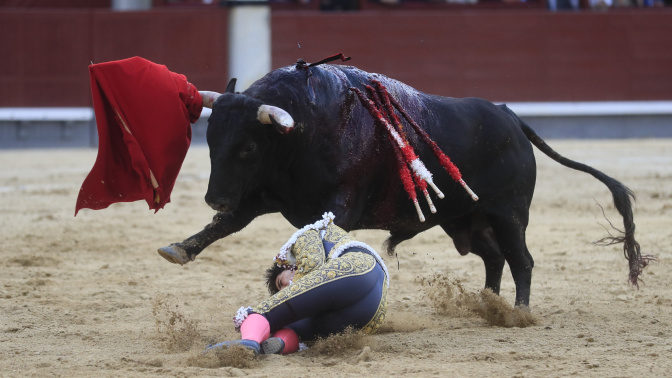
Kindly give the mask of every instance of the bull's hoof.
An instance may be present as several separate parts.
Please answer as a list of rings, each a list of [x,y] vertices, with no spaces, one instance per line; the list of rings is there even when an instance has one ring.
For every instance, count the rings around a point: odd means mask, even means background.
[[[515,308],[526,313],[531,313],[531,311],[529,305],[521,304],[519,304],[515,306]]]
[[[171,244],[171,245],[164,247],[159,248],[157,252],[166,260],[172,263],[183,265],[193,260],[189,256],[187,252],[182,248],[175,244]]]

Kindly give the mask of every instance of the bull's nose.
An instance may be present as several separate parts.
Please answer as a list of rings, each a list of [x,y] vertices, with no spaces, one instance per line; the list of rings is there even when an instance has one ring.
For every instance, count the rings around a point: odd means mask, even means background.
[[[229,205],[225,204],[217,203],[212,203],[208,202],[208,205],[214,210],[220,212],[228,213],[230,210],[230,209]]]
[[[212,200],[206,196],[205,200],[208,205],[215,211],[227,213],[230,212],[230,206],[226,203],[223,201]]]

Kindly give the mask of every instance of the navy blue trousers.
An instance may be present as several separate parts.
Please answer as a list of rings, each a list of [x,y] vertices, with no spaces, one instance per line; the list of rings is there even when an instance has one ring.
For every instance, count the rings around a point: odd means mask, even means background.
[[[268,319],[272,333],[284,327],[292,328],[302,340],[312,340],[344,331],[349,325],[358,330],[370,322],[376,313],[380,304],[385,283],[385,275],[380,265],[376,264],[373,269],[363,274],[346,276],[310,289],[291,298],[263,314]]]

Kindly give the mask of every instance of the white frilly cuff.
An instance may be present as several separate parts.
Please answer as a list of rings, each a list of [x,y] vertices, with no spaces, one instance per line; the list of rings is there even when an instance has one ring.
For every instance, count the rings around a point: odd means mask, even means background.
[[[233,318],[234,325],[236,331],[240,332],[240,328],[244,320],[248,317],[249,313],[252,309],[251,307],[240,307],[237,311],[236,315]]]

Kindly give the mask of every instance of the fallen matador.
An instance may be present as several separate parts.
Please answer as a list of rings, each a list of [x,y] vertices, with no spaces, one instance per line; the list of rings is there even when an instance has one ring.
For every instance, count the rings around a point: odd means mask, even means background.
[[[299,350],[299,341],[309,341],[344,331],[348,327],[368,333],[376,331],[384,321],[386,310],[386,294],[389,283],[387,270],[380,256],[369,246],[352,238],[349,234],[333,223],[333,214],[326,213],[323,219],[296,232],[282,248],[267,274],[267,284],[272,296],[256,306],[240,308],[233,321],[241,333],[241,340],[223,342],[209,347],[206,351],[237,345],[241,345],[252,350],[257,354],[290,353]]]

